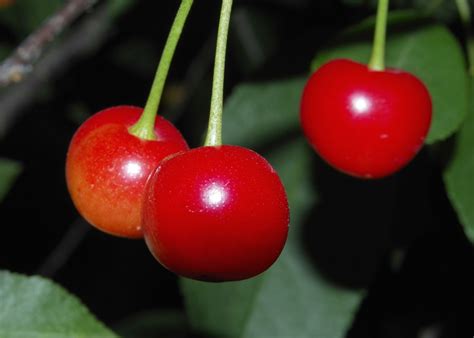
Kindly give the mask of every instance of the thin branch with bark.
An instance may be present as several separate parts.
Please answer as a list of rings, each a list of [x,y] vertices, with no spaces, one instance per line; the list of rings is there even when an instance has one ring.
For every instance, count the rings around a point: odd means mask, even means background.
[[[36,98],[39,92],[38,89],[58,76],[78,60],[95,51],[109,35],[110,31],[110,23],[108,19],[109,13],[108,2],[104,2],[104,5],[99,6],[73,29],[56,45],[46,52],[35,67],[35,71],[23,81],[17,85],[8,88],[0,94],[0,139],[10,127],[13,122]]]
[[[0,86],[6,86],[20,81],[29,73],[33,70],[33,65],[40,57],[47,46],[67,27],[77,18],[99,0],[68,0],[65,5],[50,17],[22,43],[18,47],[0,66]]]

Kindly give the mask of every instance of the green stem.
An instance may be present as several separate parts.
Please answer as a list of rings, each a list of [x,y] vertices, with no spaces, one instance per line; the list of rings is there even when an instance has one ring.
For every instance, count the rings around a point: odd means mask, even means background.
[[[470,76],[474,77],[474,37],[472,33],[471,27],[472,19],[470,6],[468,0],[456,0],[456,4],[466,33],[466,47],[467,51],[469,72]]]
[[[174,21],[173,23],[160,60],[152,86],[143,112],[139,120],[134,125],[129,128],[130,133],[142,139],[151,140],[156,140],[156,136],[154,130],[154,125],[164,86],[175,51],[188,15],[193,3],[193,0],[182,0]]]
[[[207,146],[218,146],[222,144],[222,122],[223,106],[224,84],[225,63],[228,32],[232,7],[232,0],[223,0],[220,16],[217,39],[215,60],[213,80],[213,84],[211,102],[209,122],[208,129],[204,145]]]
[[[389,4],[389,0],[379,0],[378,5],[374,38],[372,53],[369,63],[369,68],[376,71],[383,71],[385,68],[385,50],[386,32],[387,20]]]

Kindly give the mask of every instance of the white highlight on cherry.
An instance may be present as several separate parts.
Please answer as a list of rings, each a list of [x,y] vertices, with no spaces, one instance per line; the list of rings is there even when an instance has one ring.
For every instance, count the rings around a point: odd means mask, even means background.
[[[124,165],[124,170],[126,177],[132,178],[136,178],[142,175],[143,173],[140,163],[134,161],[130,161]]]
[[[225,187],[217,183],[212,183],[204,189],[203,195],[205,203],[210,206],[215,208],[220,206],[224,204],[226,201],[227,197],[227,193]]]
[[[350,98],[351,102],[350,100],[351,109],[355,111],[358,114],[363,114],[367,113],[370,109],[371,107],[371,103],[369,99],[363,95],[359,94],[357,94]]]

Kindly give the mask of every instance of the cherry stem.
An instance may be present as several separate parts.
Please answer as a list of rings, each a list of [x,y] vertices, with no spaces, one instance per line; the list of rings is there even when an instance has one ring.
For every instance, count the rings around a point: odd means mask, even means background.
[[[469,73],[471,77],[474,77],[474,37],[470,28],[471,27],[472,19],[470,6],[467,0],[456,0],[456,4],[459,12],[460,17],[466,32],[466,45],[468,57],[468,61]]]
[[[379,71],[383,71],[385,68],[385,54],[386,32],[387,20],[389,5],[389,0],[379,0],[376,18],[376,22],[372,54],[368,65],[371,70]]]
[[[233,0],[223,0],[220,16],[217,38],[215,61],[214,68],[212,93],[208,129],[204,145],[207,146],[218,146],[222,144],[222,123],[223,107],[224,85],[225,64],[227,43],[229,26]]]
[[[164,48],[148,98],[142,114],[139,120],[134,125],[129,128],[130,133],[142,139],[149,140],[156,140],[157,138],[154,131],[154,127],[158,109],[162,95],[164,86],[175,51],[187,18],[193,3],[193,0],[182,0],[173,23]]]

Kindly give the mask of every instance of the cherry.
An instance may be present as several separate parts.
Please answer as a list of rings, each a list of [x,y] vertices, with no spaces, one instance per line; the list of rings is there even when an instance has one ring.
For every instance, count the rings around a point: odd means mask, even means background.
[[[336,59],[327,63],[314,72],[306,84],[302,95],[300,120],[304,132],[310,144],[322,158],[335,168],[350,175],[363,178],[380,178],[396,172],[412,160],[422,146],[430,126],[432,114],[432,105],[430,95],[423,83],[415,76],[402,70],[388,69],[381,71],[371,69],[365,65],[344,59]]]
[[[66,176],[68,188],[74,203],[84,218],[101,230],[110,234],[131,238],[139,238],[143,236],[141,229],[141,212],[146,182],[150,174],[157,166],[162,159],[171,154],[189,149],[180,133],[172,124],[157,114],[164,86],[174,53],[193,2],[193,0],[182,0],[163,50],[147,101],[144,109],[128,106],[117,106],[101,111],[86,121],[75,134],[70,144],[66,164]]]
[[[225,58],[228,31],[233,0],[223,0],[218,28],[208,131],[205,140],[205,146],[173,155],[163,160],[148,180],[143,203],[143,231],[145,240],[151,252],[160,263],[170,270],[184,277],[207,281],[223,281],[240,280],[256,276],[270,267],[280,254],[287,238],[289,218],[289,208],[284,188],[277,174],[265,159],[251,150],[236,146],[222,145],[222,124]]]
[[[138,138],[129,132],[129,128],[136,123],[142,112],[141,108],[129,106],[116,106],[99,112],[84,122],[74,135],[69,147],[66,163],[66,176],[68,188],[73,201],[80,214],[90,223],[102,231],[118,236],[132,238],[142,238],[141,223],[141,207],[146,181],[151,173],[163,158],[173,153],[189,149],[180,133],[173,125],[162,117],[158,116],[154,125],[155,140],[146,140]]]
[[[239,280],[252,277],[266,270],[278,257],[282,250],[287,237],[289,218],[289,211],[286,195],[282,184],[276,172],[264,158],[251,150],[237,146],[225,145],[221,146],[205,146],[171,156],[162,161],[148,182],[143,209],[143,229],[146,242],[151,252],[160,263],[170,270],[185,277],[207,281],[220,281]]]

